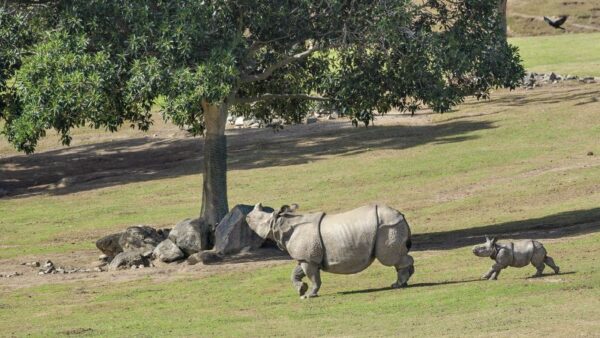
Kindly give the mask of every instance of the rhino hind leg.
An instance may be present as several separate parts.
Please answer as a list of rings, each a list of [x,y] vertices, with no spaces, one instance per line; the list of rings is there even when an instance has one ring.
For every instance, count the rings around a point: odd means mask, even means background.
[[[534,276],[535,277],[541,277],[543,274],[544,268],[545,270],[545,265],[543,261],[541,262],[532,262],[532,265],[535,266],[537,271],[536,272]]]
[[[408,287],[408,281],[415,271],[414,264],[413,266],[412,264],[407,267],[400,267],[396,266],[397,274],[397,281],[390,286],[393,288],[401,288]]]
[[[306,275],[300,263],[299,262],[292,272],[291,276],[291,280],[294,287],[300,296],[304,295],[308,289],[308,285],[306,283],[302,282],[302,280]]]
[[[304,273],[309,279],[311,282],[311,289],[309,293],[301,296],[302,299],[318,297],[318,292],[321,286],[320,269],[317,264],[305,262],[301,262],[300,265]]]
[[[552,258],[553,257],[547,256],[544,259],[544,263],[550,267],[554,270],[555,274],[558,274],[560,270],[561,269],[557,266]]]

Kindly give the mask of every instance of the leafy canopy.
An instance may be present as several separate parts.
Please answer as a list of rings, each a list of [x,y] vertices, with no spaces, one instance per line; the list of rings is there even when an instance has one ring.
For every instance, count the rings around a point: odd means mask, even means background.
[[[0,119],[5,120],[3,132],[19,151],[32,152],[47,129],[56,129],[65,145],[70,143],[69,131],[74,127],[89,126],[113,131],[125,124],[145,130],[152,124],[151,106],[158,100],[164,117],[195,134],[203,133],[204,126],[202,103],[227,104],[233,114],[252,114],[267,120],[275,116],[295,121],[305,116],[313,99],[363,121],[371,120],[374,113],[384,113],[393,108],[412,111],[425,104],[440,113],[461,102],[465,96],[487,97],[490,88],[501,86],[514,88],[523,74],[516,48],[508,45],[502,33],[494,1],[484,0],[424,1],[418,4],[410,0],[353,1],[349,0],[224,0],[52,1],[7,1],[0,10]]]

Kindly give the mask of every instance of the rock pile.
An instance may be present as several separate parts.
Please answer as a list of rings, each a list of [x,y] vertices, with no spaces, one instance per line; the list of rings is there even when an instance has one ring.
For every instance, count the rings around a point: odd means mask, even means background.
[[[246,221],[246,216],[254,207],[250,205],[236,205],[222,220],[215,229],[215,247],[210,250],[207,240],[212,230],[209,226],[199,219],[186,219],[178,223],[171,229],[155,229],[146,225],[133,226],[120,233],[111,234],[99,239],[96,243],[97,248],[103,253],[99,258],[100,262],[97,269],[106,270],[134,269],[154,266],[153,260],[158,260],[165,263],[181,262],[185,260],[192,265],[201,262],[208,264],[221,260],[223,256],[260,248],[265,241],[251,230]],[[265,207],[266,211],[273,212],[272,208]]]
[[[548,74],[544,73],[529,72],[523,79],[523,87],[528,89],[532,89],[538,87],[549,84],[554,84],[565,81],[578,81],[581,83],[593,83],[600,82],[600,78],[596,77],[582,77],[571,75],[563,75],[557,74],[553,72]]]
[[[90,272],[93,270],[82,268],[70,267],[56,266],[52,261],[48,260],[41,267],[39,262],[25,263],[23,264],[29,266],[36,267],[40,267],[38,273],[39,275],[54,274],[68,274],[80,272]]]

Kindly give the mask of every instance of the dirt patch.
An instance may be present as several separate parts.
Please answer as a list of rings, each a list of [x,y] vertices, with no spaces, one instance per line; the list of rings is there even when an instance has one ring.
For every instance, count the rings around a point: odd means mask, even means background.
[[[227,257],[222,261],[216,264],[205,265],[203,264],[189,265],[184,261],[168,264],[155,260],[156,267],[114,271],[96,272],[82,272],[67,274],[58,274],[38,275],[39,268],[21,265],[25,262],[40,261],[40,257],[26,256],[14,259],[0,260],[0,275],[19,271],[20,275],[9,278],[0,278],[0,289],[5,291],[51,284],[90,282],[105,285],[112,283],[126,282],[146,278],[150,278],[158,283],[187,277],[202,278],[218,274],[232,272],[249,271],[264,267],[270,267],[285,264],[292,264],[291,258],[279,250],[271,248],[265,248],[251,252],[243,253]],[[72,253],[45,255],[44,260],[49,259],[60,265],[91,269],[97,264],[99,252],[95,251],[80,251]]]

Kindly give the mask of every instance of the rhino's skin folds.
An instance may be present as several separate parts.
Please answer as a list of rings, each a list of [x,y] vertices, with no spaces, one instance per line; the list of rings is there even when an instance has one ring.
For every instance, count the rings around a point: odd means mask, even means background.
[[[535,277],[541,276],[546,265],[550,266],[557,275],[560,271],[558,266],[555,263],[552,257],[548,256],[545,247],[538,241],[529,239],[506,243],[502,244],[498,243],[496,238],[488,238],[487,235],[485,244],[474,246],[472,252],[479,257],[490,257],[495,262],[487,273],[482,276],[482,279],[496,280],[501,270],[509,267],[523,267],[529,264],[533,265],[536,269]]]
[[[384,205],[367,205],[341,214],[329,214],[319,213],[302,215],[293,213],[285,208],[277,212],[269,213],[263,211],[261,205],[257,204],[247,217],[248,224],[260,237],[273,239],[282,250],[286,251],[299,263],[292,273],[292,283],[302,297],[307,290],[307,285],[301,279],[306,276],[311,280],[312,286],[311,292],[305,297],[316,297],[320,286],[320,270],[341,274],[352,274],[364,270],[377,258],[383,265],[395,267],[397,271],[397,280],[391,287],[406,286],[409,278],[414,272],[414,261],[408,253],[411,243],[411,234],[409,226],[404,217],[399,211]]]

